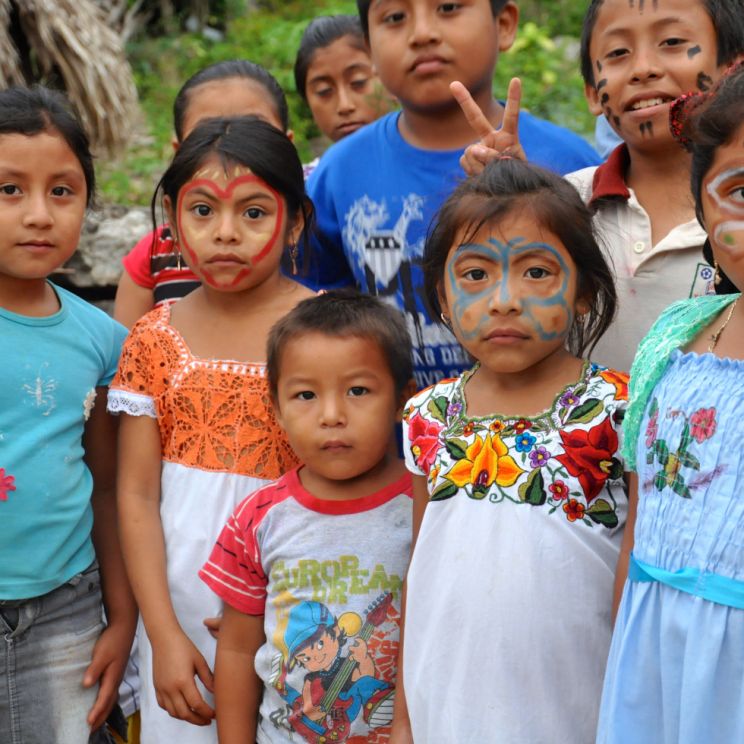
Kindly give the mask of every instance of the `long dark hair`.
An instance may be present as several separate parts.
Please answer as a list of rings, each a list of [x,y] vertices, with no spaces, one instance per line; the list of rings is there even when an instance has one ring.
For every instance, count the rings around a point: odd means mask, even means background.
[[[441,310],[439,295],[442,286],[447,258],[456,240],[465,243],[486,224],[495,223],[517,209],[526,209],[536,222],[560,238],[578,270],[577,296],[589,303],[590,309],[583,322],[575,321],[569,332],[568,345],[573,353],[580,355],[592,350],[613,319],[617,302],[612,272],[593,233],[592,215],[573,186],[560,176],[537,166],[511,159],[502,159],[490,163],[480,175],[467,179],[458,186],[441,208],[426,241],[423,264],[426,299],[433,317],[439,317]]]

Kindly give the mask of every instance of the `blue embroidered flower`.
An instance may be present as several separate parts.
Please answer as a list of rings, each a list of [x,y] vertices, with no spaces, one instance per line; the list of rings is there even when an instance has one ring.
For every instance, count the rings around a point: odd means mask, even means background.
[[[529,454],[530,463],[533,468],[543,467],[551,457],[551,455],[545,447],[538,447]]]
[[[524,432],[515,439],[517,452],[529,452],[532,448],[536,441],[536,437],[527,432]]]

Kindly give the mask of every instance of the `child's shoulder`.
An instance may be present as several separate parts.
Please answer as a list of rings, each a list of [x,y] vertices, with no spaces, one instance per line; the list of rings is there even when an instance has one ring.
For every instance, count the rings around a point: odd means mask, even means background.
[[[65,314],[80,331],[94,337],[102,339],[107,343],[111,341],[115,344],[120,346],[127,334],[127,329],[101,309],[93,305],[65,288],[53,285],[54,290],[60,302],[61,307]]]
[[[454,396],[461,383],[462,377],[446,378],[419,391],[409,399],[405,409],[414,407],[418,408],[427,401],[431,399],[435,400],[444,398],[449,399]]]

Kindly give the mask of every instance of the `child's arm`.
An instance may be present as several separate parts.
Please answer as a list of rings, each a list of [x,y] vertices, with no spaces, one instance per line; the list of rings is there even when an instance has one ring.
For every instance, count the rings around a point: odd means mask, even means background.
[[[450,84],[450,90],[461,108],[468,122],[480,141],[467,147],[460,161],[461,166],[468,176],[477,175],[483,171],[486,165],[504,155],[508,155],[516,159],[526,161],[527,157],[520,143],[518,132],[518,123],[521,99],[521,82],[519,78],[513,78],[510,82],[500,130],[494,130],[492,125],[463,84],[457,81]]]
[[[153,651],[153,681],[159,705],[172,716],[199,725],[208,725],[215,713],[201,695],[195,683],[194,674],[198,676],[207,689],[212,690],[212,675],[207,662],[180,626],[171,601],[167,582],[165,546],[160,513],[161,448],[159,430],[156,420],[147,416],[121,415],[119,456],[118,499],[121,520],[120,527],[126,565]]]
[[[638,486],[637,473],[627,473],[628,485],[628,513],[619,557],[617,565],[614,586],[612,613],[613,624],[616,617],[628,572],[629,558],[634,546],[634,529],[636,520],[638,500]]]
[[[154,306],[154,295],[152,289],[139,286],[125,270],[122,274],[116,292],[113,316],[115,320],[130,328]]]
[[[399,650],[393,720],[389,744],[413,744],[413,739],[404,690],[403,679],[404,672],[403,663],[404,625],[407,582],[404,582],[402,591]],[[413,475],[412,479],[413,487],[413,502],[412,539],[411,552],[413,553],[429,497],[426,476]]]
[[[217,716],[217,727],[220,744],[244,744],[256,741],[257,718],[262,695],[263,685],[255,670],[254,662],[257,651],[265,641],[264,626],[264,617],[244,614],[226,603],[220,627],[217,645],[215,669],[215,692]]]
[[[83,442],[86,463],[93,477],[93,489],[91,499],[94,519],[92,537],[100,569],[102,594],[107,624],[94,648],[91,662],[84,675],[83,684],[86,688],[99,684],[97,699],[86,718],[92,730],[98,729],[104,722],[117,698],[118,690],[131,648],[137,617],[137,610],[124,566],[117,528],[117,515],[115,494],[117,422],[106,411],[107,388],[99,387],[96,391],[96,401],[85,427]]]

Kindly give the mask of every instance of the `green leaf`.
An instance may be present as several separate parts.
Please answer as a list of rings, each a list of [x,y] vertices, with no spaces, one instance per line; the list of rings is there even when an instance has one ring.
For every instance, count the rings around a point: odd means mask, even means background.
[[[686,423],[683,429],[680,442],[679,451],[682,452],[686,451],[692,440],[692,436],[691,438],[689,423]]]
[[[661,465],[666,465],[669,459],[669,450],[667,445],[664,440],[655,440],[653,445],[652,450],[657,456]]]
[[[446,482],[434,491],[430,497],[430,501],[437,501],[446,500],[456,495],[459,489],[454,483]]]
[[[466,452],[468,445],[466,441],[458,439],[445,440],[445,446],[447,451],[453,459],[457,460],[466,459]]]
[[[695,456],[688,452],[682,452],[681,450],[678,454],[678,459],[681,465],[695,470],[700,470],[700,462]]]
[[[609,476],[610,480],[617,480],[623,477],[623,465],[617,458],[613,458]]]
[[[487,486],[474,486],[471,494],[470,495],[471,498],[477,500],[481,500],[485,498],[489,490]]]
[[[618,518],[612,505],[604,499],[598,499],[584,512],[591,520],[608,528],[612,528],[617,526],[619,522]]]
[[[442,423],[445,423],[446,419],[446,413],[448,405],[448,399],[444,395],[430,400],[427,406],[428,412],[437,420]]]
[[[594,398],[590,398],[583,403],[572,410],[567,419],[567,423],[587,423],[593,419],[603,411],[603,404],[601,400]]]
[[[658,413],[659,409],[658,400],[654,397],[651,404],[649,411],[649,418],[651,418]]]
[[[520,485],[518,489],[519,496],[522,501],[534,505],[541,505],[546,502],[547,496],[544,486],[544,481],[541,468],[535,468],[529,475],[526,482]]]

